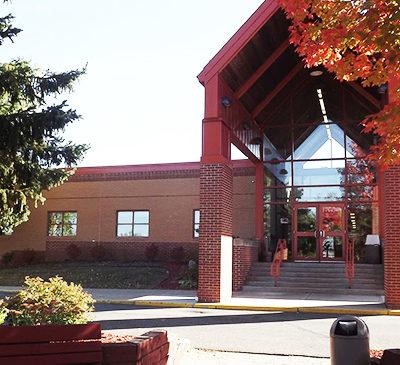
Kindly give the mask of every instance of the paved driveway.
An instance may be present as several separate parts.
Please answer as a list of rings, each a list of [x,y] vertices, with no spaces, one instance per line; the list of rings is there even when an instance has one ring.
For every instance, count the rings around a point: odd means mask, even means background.
[[[118,333],[132,334],[139,335],[150,329],[162,328],[168,330],[171,336],[190,340],[193,347],[201,349],[239,352],[255,354],[288,355],[319,357],[325,358],[329,357],[329,330],[331,325],[336,318],[334,315],[254,312],[217,310],[206,310],[183,308],[179,309],[169,308],[140,308],[127,306],[105,305],[98,305],[93,317],[97,321],[102,322],[103,329]],[[371,335],[371,348],[375,349],[400,347],[400,317],[373,316],[375,317],[363,317],[370,329]]]

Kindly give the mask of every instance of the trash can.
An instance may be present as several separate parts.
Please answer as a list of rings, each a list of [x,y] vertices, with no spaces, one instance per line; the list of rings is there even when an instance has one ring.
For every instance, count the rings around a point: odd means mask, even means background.
[[[370,360],[369,335],[369,330],[365,322],[356,317],[350,316],[345,316],[336,320],[331,327],[330,336],[331,358],[331,365],[370,365]]]
[[[379,235],[368,235],[366,239],[365,247],[366,253],[366,263],[371,264],[381,264],[381,244]]]

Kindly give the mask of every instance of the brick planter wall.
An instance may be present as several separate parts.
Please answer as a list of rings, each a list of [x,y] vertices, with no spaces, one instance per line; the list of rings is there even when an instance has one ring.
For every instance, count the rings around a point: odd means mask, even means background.
[[[166,365],[168,361],[169,345],[168,339],[166,331],[152,331],[138,337],[131,341],[123,343],[106,343],[102,345],[103,359],[102,365]]]
[[[79,261],[97,261],[96,257],[93,253],[99,246],[108,261],[131,262],[136,261],[149,261],[148,254],[155,247],[157,247],[157,251],[151,261],[175,262],[179,261],[186,262],[192,259],[197,260],[198,254],[198,243],[168,242],[102,242],[102,243],[67,241],[51,241],[46,243],[46,261],[51,262],[58,262],[70,259],[67,253],[67,247],[73,244],[80,248],[81,253],[77,259]]]
[[[258,256],[259,244],[258,242],[240,239],[235,239],[233,249],[233,291],[237,291],[241,290],[245,282],[253,264],[258,261]]]
[[[384,220],[383,224],[384,232],[384,276],[386,303],[391,308],[400,309],[400,213],[399,203],[400,199],[400,167],[390,167],[384,174],[384,189],[383,216]]]

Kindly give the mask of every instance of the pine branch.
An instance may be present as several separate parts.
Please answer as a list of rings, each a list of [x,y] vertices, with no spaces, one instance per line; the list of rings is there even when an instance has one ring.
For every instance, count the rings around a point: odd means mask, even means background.
[[[55,96],[66,91],[71,91],[74,83],[84,73],[86,69],[57,73],[48,71],[44,73],[32,68],[29,63],[21,60],[15,60],[9,63],[0,64],[0,234],[11,234],[14,228],[27,220],[30,214],[29,204],[33,201],[35,206],[45,201],[42,192],[64,183],[72,173],[72,169],[82,158],[89,146],[65,141],[63,137],[63,132],[66,126],[81,118],[76,111],[69,108],[66,101],[56,105],[48,105],[46,97]],[[0,45],[7,39],[12,40],[21,30],[12,26],[13,15],[0,18]],[[67,166],[67,168],[55,168],[61,166]]]
[[[13,27],[11,23],[14,18],[10,13],[9,15],[8,15],[4,17],[0,17],[0,45],[2,45],[3,44],[5,39],[8,39],[13,42],[13,38],[17,36],[22,30],[18,28]]]

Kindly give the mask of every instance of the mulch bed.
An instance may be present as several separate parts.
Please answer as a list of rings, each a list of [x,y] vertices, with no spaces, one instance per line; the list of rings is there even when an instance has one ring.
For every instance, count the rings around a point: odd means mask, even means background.
[[[135,339],[135,336],[123,335],[115,335],[110,333],[106,333],[102,332],[101,342],[104,344],[117,343],[124,343],[132,341]]]
[[[382,350],[371,350],[370,353],[371,358],[382,358],[383,354],[384,351]]]
[[[162,282],[160,284],[157,288],[160,289],[164,289],[177,290],[182,289],[179,284],[179,280],[181,279],[182,275],[182,273],[187,265],[185,264],[168,263],[164,264],[164,268],[166,268],[168,272],[168,277]]]

